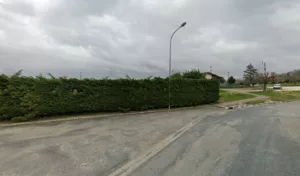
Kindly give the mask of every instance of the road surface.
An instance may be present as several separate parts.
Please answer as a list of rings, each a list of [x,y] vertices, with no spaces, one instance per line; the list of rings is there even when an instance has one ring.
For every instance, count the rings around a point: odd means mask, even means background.
[[[282,90],[275,89],[277,90],[274,91],[300,91],[300,86],[282,86]],[[268,89],[273,89],[273,87],[268,87]]]
[[[287,103],[268,105],[253,107],[231,111],[227,114],[208,117],[203,120],[158,154],[146,162],[130,175],[137,176],[300,176],[300,102],[293,102]]]
[[[300,91],[300,86],[283,86],[282,89],[284,91]]]
[[[203,119],[209,114],[214,113],[218,114],[224,112],[224,109],[209,106],[169,112],[160,112],[135,115],[126,115],[122,116],[91,120],[78,120],[66,122],[54,122],[12,127],[0,127],[0,176],[95,176],[104,176],[109,174],[119,167],[138,156],[176,131],[195,119]]]
[[[226,110],[221,108],[207,107],[170,112],[165,112],[107,118],[100,120],[80,120],[62,123],[58,122],[47,124],[35,124],[26,126],[6,127],[0,127],[0,176],[86,176],[107,176],[112,175],[128,164],[162,143],[171,136],[178,135],[178,137],[168,145],[156,151],[154,155],[147,160],[142,160],[129,175],[138,176],[194,176],[273,176],[300,176],[300,102],[287,103],[268,105],[231,110]],[[197,119],[197,122],[188,131],[179,135],[176,130],[183,128]]]

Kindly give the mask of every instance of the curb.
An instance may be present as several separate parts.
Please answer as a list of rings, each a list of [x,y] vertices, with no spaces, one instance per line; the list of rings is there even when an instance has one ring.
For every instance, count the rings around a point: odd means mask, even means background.
[[[22,126],[40,124],[44,124],[58,122],[63,122],[79,120],[86,120],[99,119],[109,117],[119,117],[121,116],[132,115],[147,114],[161,112],[171,112],[183,110],[201,108],[208,107],[212,107],[215,105],[211,104],[209,104],[207,105],[186,107],[176,108],[170,109],[172,110],[166,109],[152,110],[146,111],[142,111],[125,113],[121,113],[98,115],[92,115],[75,117],[56,119],[43,120],[35,121],[24,122],[14,123],[0,124],[0,127],[11,127]]]
[[[294,99],[296,100],[291,100],[281,101],[277,101],[279,102],[283,102],[281,103],[288,102],[300,102],[300,99]]]
[[[254,107],[268,105],[272,105],[285,103],[300,102],[300,100],[288,100],[286,101],[274,101],[261,103],[248,105],[244,103],[245,104],[239,104],[233,105],[229,107],[225,107],[226,110],[238,109],[248,107]]]
[[[245,104],[250,102],[264,100],[269,100],[269,97],[255,97],[257,98],[246,99],[238,101],[223,103],[222,103],[218,105],[216,105],[216,107],[223,108],[230,107],[241,104]]]

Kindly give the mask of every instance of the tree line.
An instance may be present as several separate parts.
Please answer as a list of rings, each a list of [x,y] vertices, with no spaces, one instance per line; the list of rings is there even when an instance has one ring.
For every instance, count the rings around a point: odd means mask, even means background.
[[[300,69],[298,69],[285,73],[280,73],[280,74],[273,72],[268,72],[266,71],[266,67],[264,64],[265,70],[263,73],[259,73],[257,69],[250,63],[251,64],[247,65],[246,69],[244,72],[243,81],[240,83],[248,86],[253,86],[256,84],[263,84],[263,87],[265,91],[266,89],[266,85],[269,83],[275,84],[278,83],[286,83],[297,84],[297,82],[300,82]]]

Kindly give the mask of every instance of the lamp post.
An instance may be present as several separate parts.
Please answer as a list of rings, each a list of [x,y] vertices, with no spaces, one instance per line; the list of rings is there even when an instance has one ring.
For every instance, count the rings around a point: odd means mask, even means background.
[[[186,22],[185,22],[183,23],[182,23],[180,27],[175,30],[172,35],[170,41],[170,46],[169,61],[169,111],[171,108],[171,62],[172,46],[172,40],[174,35],[178,30],[186,25]]]

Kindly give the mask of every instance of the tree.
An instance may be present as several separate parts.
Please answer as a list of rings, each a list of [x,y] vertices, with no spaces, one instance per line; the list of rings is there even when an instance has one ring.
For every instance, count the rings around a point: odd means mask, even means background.
[[[290,71],[292,72],[288,72],[287,75],[287,82],[296,84],[297,80],[297,75],[296,77],[295,71]]]
[[[295,84],[300,81],[300,69],[296,70],[295,69],[292,73],[293,77],[293,81],[291,81],[295,83],[293,84]]]
[[[199,70],[193,69],[194,70],[184,72],[182,75],[183,78],[194,79],[204,79],[204,74],[202,74]]]
[[[300,69],[299,69],[285,73],[279,74],[276,75],[277,79],[278,82],[281,83],[292,83],[297,84],[295,83],[300,82]]]
[[[198,70],[194,69],[192,70],[190,70],[183,73],[179,72],[177,72],[173,73],[170,77],[171,77],[171,79],[181,78],[190,79],[204,79],[205,77],[205,75]],[[168,80],[168,77],[167,78]]]
[[[223,76],[222,78],[221,76],[220,81],[220,83],[224,84],[226,81]]]
[[[175,72],[177,73],[173,73],[171,76],[171,79],[182,78],[182,74],[179,72]]]
[[[278,84],[279,83],[285,83],[287,79],[287,77],[286,73],[281,73],[283,74],[276,74]]]
[[[245,83],[251,86],[252,85],[253,87],[256,82],[256,79],[258,75],[257,69],[250,63],[246,68],[246,70],[244,72],[244,77]]]
[[[227,81],[228,84],[234,84],[236,81],[236,79],[232,76],[230,76]]]
[[[275,72],[272,72],[269,78],[271,83],[273,84],[278,83],[278,78]]]
[[[244,80],[242,79],[236,79],[235,84],[242,86],[244,85]]]
[[[263,91],[265,92],[267,88],[267,85],[270,80],[270,78],[269,73],[265,72],[267,73],[262,73],[258,74],[257,78],[257,82],[261,83],[262,85],[263,83]]]

